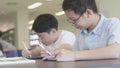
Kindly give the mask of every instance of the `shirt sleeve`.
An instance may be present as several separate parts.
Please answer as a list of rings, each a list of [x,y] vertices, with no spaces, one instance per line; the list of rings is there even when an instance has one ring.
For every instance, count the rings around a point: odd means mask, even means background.
[[[3,40],[1,40],[1,43],[3,47],[3,48],[7,49],[6,48],[10,50],[16,50],[16,47],[9,43]]]
[[[78,38],[79,36],[77,34],[76,39],[74,45],[73,50],[76,51],[80,50],[80,47],[78,46],[80,46],[79,43],[79,39]]]
[[[64,36],[62,38],[62,42],[63,44],[67,44],[71,45],[72,48],[74,44],[76,39],[75,35],[71,32],[67,33],[64,33]]]
[[[108,45],[116,43],[120,44],[120,20],[115,18],[113,19],[116,20],[111,22],[113,22],[110,28],[109,32],[109,36]]]

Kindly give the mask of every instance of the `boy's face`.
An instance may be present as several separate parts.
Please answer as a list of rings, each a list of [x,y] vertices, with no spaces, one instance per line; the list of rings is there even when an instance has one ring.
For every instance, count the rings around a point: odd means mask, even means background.
[[[43,33],[37,33],[37,34],[39,37],[39,41],[46,45],[50,45],[52,42],[52,38],[51,34],[46,32],[41,32]]]
[[[55,38],[55,31],[51,30],[50,30],[49,34],[48,32],[37,33],[37,34],[39,37],[39,41],[46,45],[50,45],[50,44],[54,43],[55,39],[54,36]]]
[[[65,13],[68,18],[70,23],[78,29],[82,29],[81,30],[86,29],[90,26],[89,25],[86,15],[85,17],[85,13],[81,15],[79,14],[77,14],[73,11],[67,11],[66,9]]]

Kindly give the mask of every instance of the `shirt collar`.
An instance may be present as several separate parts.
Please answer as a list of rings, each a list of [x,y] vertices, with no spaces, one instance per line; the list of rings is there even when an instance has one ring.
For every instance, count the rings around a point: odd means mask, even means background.
[[[88,31],[86,29],[82,31],[82,33],[87,34],[95,34],[100,35],[101,33],[102,24],[104,24],[104,22],[103,22],[105,18],[105,16],[100,14],[100,16],[101,16],[99,21],[95,28],[94,28],[92,32],[88,33]]]

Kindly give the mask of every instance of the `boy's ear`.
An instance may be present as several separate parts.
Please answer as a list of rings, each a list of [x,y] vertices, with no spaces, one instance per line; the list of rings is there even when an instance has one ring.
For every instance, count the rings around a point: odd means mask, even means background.
[[[50,30],[50,33],[53,34],[56,32],[56,28],[55,30],[54,28]]]
[[[93,14],[93,11],[90,9],[86,9],[86,13],[85,11],[84,15],[87,19],[88,18]]]

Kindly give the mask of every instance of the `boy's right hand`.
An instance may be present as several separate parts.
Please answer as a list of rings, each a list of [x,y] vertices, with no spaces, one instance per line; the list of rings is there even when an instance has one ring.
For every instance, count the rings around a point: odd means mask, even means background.
[[[45,49],[41,50],[41,57],[43,57],[43,60],[55,58],[55,57],[54,53],[50,52],[48,49]],[[51,54],[51,55],[47,52],[48,50]]]

